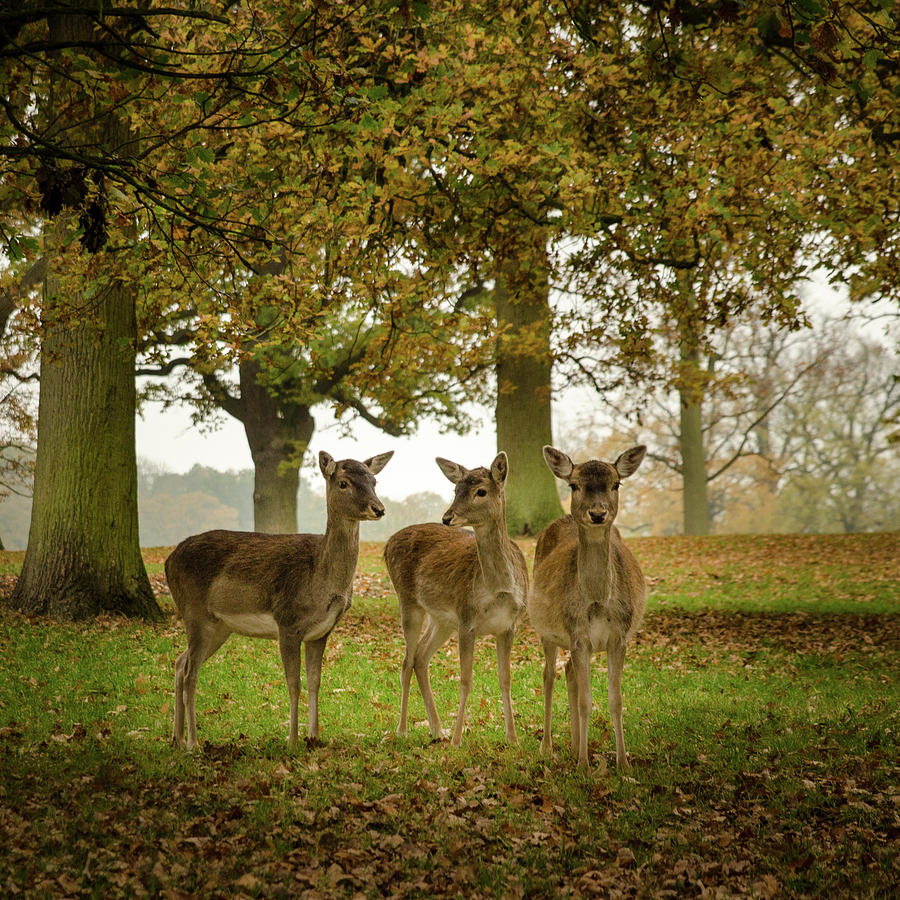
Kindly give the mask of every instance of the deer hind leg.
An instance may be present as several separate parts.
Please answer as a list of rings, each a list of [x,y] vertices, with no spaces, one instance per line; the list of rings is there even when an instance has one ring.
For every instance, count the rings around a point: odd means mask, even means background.
[[[318,699],[323,657],[327,639],[327,635],[315,641],[308,642],[305,646],[305,659],[307,682],[308,704],[308,737],[313,740],[317,740],[319,736],[318,705]]]
[[[607,651],[608,685],[608,696],[609,708],[614,730],[616,750],[616,764],[618,769],[627,770],[631,768],[626,751],[624,740],[623,722],[622,679],[625,655],[625,645],[623,641],[611,641]]]
[[[301,644],[299,635],[295,630],[279,629],[279,648],[289,694],[290,708],[289,743],[296,744],[298,737],[298,711],[300,688],[300,678]]]
[[[465,713],[468,697],[470,693],[473,679],[475,632],[473,628],[461,627],[458,641],[460,665],[460,701],[453,734],[451,741],[453,746],[460,746],[465,722]]]
[[[184,673],[188,657],[188,651],[184,650],[176,660],[175,670],[174,709],[173,746],[183,747],[185,743],[184,732],[185,708],[184,695]]]
[[[503,705],[506,736],[507,740],[514,744],[518,744],[511,698],[511,652],[515,631],[511,629],[498,635],[496,639],[497,650],[498,677],[500,685]]]
[[[405,645],[405,652],[401,670],[401,700],[400,719],[397,729],[397,734],[404,737],[407,735],[408,704],[411,681],[414,669],[414,661],[425,614],[423,609],[418,606],[402,608],[401,614]]]
[[[441,730],[440,722],[430,683],[429,670],[429,663],[432,656],[447,640],[453,632],[453,628],[446,625],[440,625],[431,619],[415,652],[414,661],[414,669],[424,703],[431,733],[434,739],[438,740],[445,736]]]
[[[186,749],[195,749],[198,744],[196,724],[195,697],[200,666],[216,652],[231,633],[227,627],[220,623],[206,623],[188,630],[188,647],[179,657],[176,663],[175,694],[175,710],[174,741],[184,746],[184,727],[186,721],[187,727]]]

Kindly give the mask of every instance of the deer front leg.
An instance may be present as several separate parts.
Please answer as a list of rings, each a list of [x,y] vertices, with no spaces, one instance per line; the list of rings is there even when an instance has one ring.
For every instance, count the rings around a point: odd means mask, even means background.
[[[440,722],[430,683],[429,664],[431,658],[438,648],[444,644],[452,632],[452,628],[438,625],[434,620],[430,621],[425,633],[416,650],[414,661],[414,669],[427,714],[430,729],[433,739],[438,740],[446,736],[441,730]]]
[[[627,772],[631,767],[626,751],[624,740],[623,721],[623,706],[621,685],[625,656],[625,642],[611,640],[607,650],[608,686],[608,698],[609,708],[614,730],[616,749],[616,767]]]
[[[469,694],[472,687],[475,634],[474,629],[465,626],[460,628],[459,637],[460,681],[460,701],[453,736],[450,743],[456,747],[460,746],[465,722],[465,711]]]
[[[518,744],[511,698],[511,652],[514,636],[514,629],[498,634],[496,639],[497,649],[498,677],[500,685],[503,705],[506,736],[507,740],[514,744]]]
[[[308,737],[312,740],[318,740],[319,736],[318,705],[318,700],[323,658],[327,640],[327,635],[319,639],[305,644],[305,658],[308,700]]]
[[[298,708],[300,689],[300,671],[301,653],[300,638],[297,632],[289,629],[279,628],[279,647],[290,699],[290,711],[289,742],[293,745],[298,741]]]
[[[588,759],[588,728],[591,704],[590,683],[590,648],[583,643],[573,643],[571,654],[572,676],[576,691],[576,705],[570,712],[571,719],[577,721],[577,765],[579,769],[586,772],[589,768]],[[576,736],[574,727],[572,737]]]
[[[544,713],[544,720],[541,747],[541,754],[548,757],[552,755],[552,716],[553,694],[556,677],[556,663],[558,648],[556,644],[546,639],[541,639],[544,652],[543,685]]]

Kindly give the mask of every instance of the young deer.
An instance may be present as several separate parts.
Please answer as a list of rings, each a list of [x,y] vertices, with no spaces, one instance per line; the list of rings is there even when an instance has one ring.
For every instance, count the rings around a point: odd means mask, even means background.
[[[472,679],[475,636],[489,633],[496,636],[498,669],[507,740],[517,744],[511,697],[510,654],[516,626],[524,611],[528,569],[521,551],[507,535],[504,487],[508,471],[507,455],[500,451],[489,468],[468,469],[445,459],[435,458],[442,472],[455,486],[455,498],[439,524],[414,525],[398,531],[387,541],[384,556],[399,602],[406,649],[401,672],[402,699],[398,735],[406,736],[410,680],[414,670],[426,708],[431,733],[435,740],[443,736],[429,678],[429,660],[454,632],[459,632],[460,701],[451,744],[460,745]],[[474,528],[474,534],[448,526],[467,526]],[[420,641],[423,620],[427,625]]]
[[[322,661],[328,635],[351,604],[352,584],[358,558],[360,521],[382,518],[385,508],[375,493],[375,475],[387,464],[392,452],[370,458],[361,463],[351,459],[336,462],[328,453],[319,452],[319,465],[326,482],[327,525],[324,535],[244,533],[219,530],[192,536],[179,543],[164,563],[169,587],[187,634],[187,648],[176,661],[174,743],[183,747],[185,714],[188,726],[187,748],[196,748],[195,695],[199,668],[234,633],[278,641],[290,697],[290,742],[297,742],[301,641],[305,646],[310,740],[318,738],[318,698]]]
[[[544,460],[555,476],[568,482],[571,489],[571,514],[554,521],[539,534],[536,548],[532,589],[528,599],[529,616],[542,641],[545,658],[543,677],[544,719],[541,753],[552,754],[551,718],[557,647],[568,647],[571,655],[566,667],[572,744],[581,770],[588,769],[588,726],[591,707],[590,684],[590,660],[593,653],[606,649],[608,668],[608,700],[615,733],[617,768],[630,768],[623,737],[621,681],[627,641],[639,629],[646,607],[646,583],[640,567],[613,524],[618,511],[620,481],[636,472],[647,450],[641,444],[622,453],[613,464],[591,459],[575,466],[569,456],[550,446],[543,447]]]

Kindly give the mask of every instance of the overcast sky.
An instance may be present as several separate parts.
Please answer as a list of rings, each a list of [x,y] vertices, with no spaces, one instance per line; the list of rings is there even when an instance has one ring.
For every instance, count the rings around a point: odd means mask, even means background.
[[[496,432],[488,414],[483,414],[481,427],[466,436],[442,435],[433,423],[424,423],[417,435],[405,438],[389,437],[361,420],[353,424],[353,439],[343,437],[338,428],[326,424],[331,413],[324,407],[317,411],[317,427],[302,471],[308,481],[321,477],[316,466],[314,475],[312,468],[320,450],[325,450],[337,459],[349,458],[362,459],[393,449],[396,454],[377,478],[380,496],[398,500],[415,493],[431,491],[449,499],[452,495],[452,487],[434,463],[435,456],[443,456],[470,468],[489,465],[496,453]],[[189,410],[176,408],[162,411],[158,404],[147,404],[142,416],[137,416],[137,458],[159,464],[167,471],[185,472],[197,463],[221,470],[253,468],[253,464],[242,424],[224,415],[221,427],[214,431],[202,430],[192,424]]]

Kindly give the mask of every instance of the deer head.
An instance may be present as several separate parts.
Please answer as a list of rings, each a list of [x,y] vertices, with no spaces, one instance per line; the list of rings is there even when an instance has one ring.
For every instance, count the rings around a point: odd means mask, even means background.
[[[445,525],[474,527],[486,522],[496,520],[499,514],[505,517],[505,502],[504,487],[508,472],[508,458],[502,450],[494,459],[489,469],[482,467],[470,470],[438,456],[436,462],[447,479],[455,485],[454,501],[444,514],[442,520]]]
[[[393,451],[368,458],[361,463],[351,459],[336,461],[326,451],[319,451],[319,465],[326,482],[326,500],[329,516],[334,514],[346,519],[362,521],[380,519],[385,513],[385,507],[375,494],[375,475],[381,471],[393,455]]]
[[[618,512],[620,481],[634,473],[639,467],[646,453],[646,447],[642,445],[635,446],[621,454],[613,464],[594,459],[576,465],[567,454],[547,445],[542,449],[546,464],[556,477],[566,481],[571,489],[571,514],[578,526],[594,527],[611,525]]]

